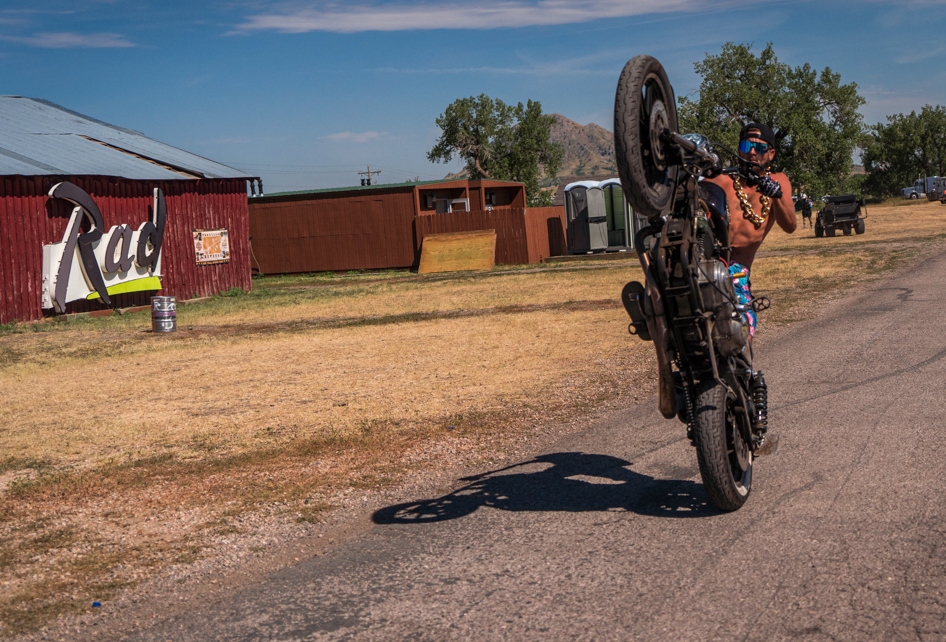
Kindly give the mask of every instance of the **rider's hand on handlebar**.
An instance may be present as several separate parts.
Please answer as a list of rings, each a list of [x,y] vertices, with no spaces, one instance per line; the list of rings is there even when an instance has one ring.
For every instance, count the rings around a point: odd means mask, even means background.
[[[758,192],[768,197],[779,199],[783,196],[781,185],[775,180],[768,176],[763,176],[758,179],[757,190]]]

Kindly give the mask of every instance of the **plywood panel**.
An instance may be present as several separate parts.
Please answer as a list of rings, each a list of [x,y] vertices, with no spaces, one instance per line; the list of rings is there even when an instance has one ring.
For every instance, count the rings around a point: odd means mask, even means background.
[[[420,262],[418,269],[418,274],[459,271],[491,271],[495,264],[496,245],[497,235],[495,230],[487,230],[444,234],[433,234],[426,236],[423,240]]]

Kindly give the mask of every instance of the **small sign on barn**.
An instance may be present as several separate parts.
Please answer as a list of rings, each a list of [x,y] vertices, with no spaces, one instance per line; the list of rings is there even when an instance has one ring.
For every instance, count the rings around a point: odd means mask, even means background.
[[[227,229],[193,229],[193,235],[197,265],[217,264],[229,262],[230,255],[228,235]]]

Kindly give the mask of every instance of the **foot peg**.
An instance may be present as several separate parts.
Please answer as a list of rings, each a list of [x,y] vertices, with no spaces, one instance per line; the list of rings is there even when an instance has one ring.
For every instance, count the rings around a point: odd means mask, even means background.
[[[621,298],[624,306],[632,321],[629,327],[629,332],[633,335],[637,336],[643,340],[648,341],[652,340],[647,324],[643,308],[643,298],[645,295],[645,289],[642,283],[634,281],[626,284],[623,288]]]
[[[753,453],[756,457],[772,455],[776,454],[778,451],[780,443],[779,435],[775,433],[769,433],[763,437],[763,440],[761,444]]]

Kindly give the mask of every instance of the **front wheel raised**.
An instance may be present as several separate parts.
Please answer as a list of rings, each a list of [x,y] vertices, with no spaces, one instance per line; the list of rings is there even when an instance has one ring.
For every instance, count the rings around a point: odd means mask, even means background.
[[[700,472],[710,502],[722,511],[733,511],[739,509],[748,498],[751,488],[753,455],[738,426],[734,408],[736,397],[726,386],[712,379],[699,383],[695,408],[696,429],[694,435]]]
[[[664,69],[657,59],[642,55],[631,59],[625,66],[620,76],[616,92],[614,119],[614,138],[617,167],[626,198],[635,211],[649,218],[659,215],[670,206],[672,195],[673,176],[676,170],[673,164],[673,149],[661,138],[666,130],[677,131],[677,118],[674,93]]]

